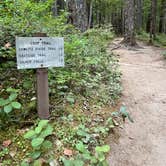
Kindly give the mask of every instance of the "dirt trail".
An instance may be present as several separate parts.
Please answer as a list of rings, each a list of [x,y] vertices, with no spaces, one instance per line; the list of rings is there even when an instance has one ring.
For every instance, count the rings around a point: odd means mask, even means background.
[[[123,74],[122,80],[123,84],[123,95],[122,99],[128,110],[131,114],[135,122],[134,123],[126,122],[123,129],[119,130],[120,137],[117,141],[111,142],[111,153],[109,159],[110,166],[166,166],[166,60],[163,60],[161,54],[164,50],[156,47],[148,46],[142,43],[138,44],[143,48],[133,49],[128,49],[124,47],[121,47],[113,51],[120,56],[120,67]],[[117,44],[120,42],[120,39],[117,39],[112,43]]]

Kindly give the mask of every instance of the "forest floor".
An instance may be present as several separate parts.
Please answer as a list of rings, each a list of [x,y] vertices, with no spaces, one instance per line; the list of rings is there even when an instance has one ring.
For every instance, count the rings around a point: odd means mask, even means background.
[[[113,52],[119,56],[120,63],[120,68],[123,74],[122,79],[123,88],[122,101],[127,108],[131,115],[134,120],[134,123],[126,122],[123,127],[116,131],[116,137],[118,136],[118,139],[111,139],[111,152],[109,156],[109,160],[110,166],[166,166],[166,159],[165,155],[166,151],[166,88],[166,60],[161,56],[166,50],[158,47],[149,46],[142,42],[138,42],[140,48],[128,48],[121,46],[113,51]],[[110,50],[114,47],[118,46],[121,40],[120,38],[116,38],[110,46]],[[110,137],[115,137],[113,135]]]

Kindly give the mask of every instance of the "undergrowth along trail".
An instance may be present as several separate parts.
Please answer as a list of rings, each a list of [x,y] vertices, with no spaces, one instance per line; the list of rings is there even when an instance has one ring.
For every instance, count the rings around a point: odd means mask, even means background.
[[[111,166],[165,166],[166,162],[165,154],[166,146],[166,122],[165,124],[166,116],[166,62],[162,56],[161,56],[165,50],[157,47],[149,46],[139,42],[140,48],[136,48],[132,49],[121,46],[113,52],[120,56],[120,67],[123,74],[122,80],[123,84],[123,93],[122,100],[124,105],[126,105],[128,110],[131,114],[134,120],[133,124],[126,122],[124,129],[121,129],[117,132],[120,138],[115,142],[111,142],[111,152],[109,158],[109,162]],[[114,47],[120,44],[121,39],[117,38],[119,39],[114,40],[112,46]]]
[[[16,165],[27,166],[35,165],[37,163],[48,165],[55,163],[66,166],[80,165],[106,165],[105,155],[110,149],[109,145],[104,144],[107,137],[117,125],[114,124],[114,118],[111,113],[115,111],[114,107],[121,94],[121,74],[118,67],[117,60],[112,53],[108,54],[106,50],[108,42],[115,36],[111,31],[103,28],[97,29],[92,29],[82,34],[71,27],[76,32],[67,35],[63,34],[65,41],[65,68],[52,68],[48,70],[50,109],[51,115],[50,122],[37,120],[36,108],[35,71],[31,70],[17,70],[15,61],[9,62],[7,58],[5,62],[0,62],[0,75],[2,75],[0,85],[0,165],[8,166],[12,164]],[[15,50],[14,43],[8,48],[3,48],[3,55],[6,57],[5,53],[11,49]],[[13,52],[9,55],[14,58],[15,54]]]

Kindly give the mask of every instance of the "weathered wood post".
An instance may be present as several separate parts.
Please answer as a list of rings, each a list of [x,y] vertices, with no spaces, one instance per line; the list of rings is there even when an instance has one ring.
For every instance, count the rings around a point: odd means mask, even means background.
[[[37,75],[37,107],[39,118],[44,119],[48,119],[50,117],[49,108],[49,100],[48,83],[48,72],[46,68],[42,68],[44,69],[37,69],[36,73]]]
[[[44,119],[48,119],[50,117],[49,108],[49,99],[48,82],[48,72],[47,68],[42,68],[38,68],[37,70],[36,68],[37,80],[37,109],[39,118]],[[46,37],[48,36],[44,33],[36,33],[35,32],[34,37]],[[44,65],[42,64],[41,64],[41,67]]]

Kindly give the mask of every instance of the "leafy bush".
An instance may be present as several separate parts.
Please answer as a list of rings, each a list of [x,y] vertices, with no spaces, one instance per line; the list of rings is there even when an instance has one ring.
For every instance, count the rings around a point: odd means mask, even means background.
[[[49,69],[49,81],[50,103],[52,115],[51,119],[56,119],[53,123],[56,132],[57,146],[54,150],[53,159],[55,159],[55,153],[57,153],[56,159],[59,161],[59,156],[63,156],[63,147],[72,147],[78,155],[78,157],[70,160],[75,160],[79,159],[80,163],[86,162],[100,165],[105,162],[104,154],[106,153],[105,147],[95,147],[98,145],[103,145],[103,139],[114,126],[112,119],[106,120],[110,114],[108,110],[103,113],[100,105],[113,104],[119,97],[121,91],[120,80],[121,75],[118,69],[117,61],[112,54],[107,53],[107,47],[108,41],[112,39],[114,34],[109,27],[89,30],[83,34],[74,29],[72,25],[66,24],[66,13],[62,13],[59,17],[54,18],[49,11],[52,1],[44,1],[36,2],[29,0],[20,0],[16,1],[8,0],[0,3],[1,14],[0,21],[0,57],[5,59],[4,63],[0,65],[0,74],[2,75],[0,84],[4,89],[9,86],[20,90],[19,98],[23,104],[21,109],[25,116],[21,116],[21,120],[25,120],[33,124],[34,117],[36,119],[35,101],[31,101],[36,97],[36,92],[34,84],[35,82],[35,74],[34,70],[16,70],[15,55],[15,36],[30,36],[39,31],[47,33],[48,36],[63,36],[65,40],[65,68],[55,68]],[[48,150],[46,147],[51,147],[50,138],[46,137],[52,135],[52,126],[46,121],[41,121],[32,129],[27,132],[24,136],[25,140],[30,140],[31,146],[26,149],[28,153],[28,157],[32,158],[34,165],[40,163],[39,159],[47,154]],[[20,157],[26,158],[25,153],[22,154],[22,148],[15,157],[14,165],[19,165]],[[79,140],[87,150],[90,157],[89,159],[85,158],[84,152],[78,149]],[[0,90],[0,94],[6,100],[9,96]],[[24,160],[21,165],[27,166],[28,163]],[[106,124],[101,123],[100,119],[107,122]],[[6,58],[11,60],[6,64]],[[33,112],[29,107],[29,103],[31,109],[33,106]],[[109,149],[106,145],[107,151]],[[42,133],[48,133],[45,135]]]
[[[10,88],[9,88],[5,91],[10,94],[7,98],[0,98],[0,128],[4,128],[4,127],[9,125],[9,123],[15,121],[17,118],[17,113],[14,111],[19,110],[20,110],[22,105],[17,101],[18,91],[18,90]]]
[[[62,69],[51,69],[49,74],[50,84],[53,89],[57,89],[57,91],[51,92],[60,96],[68,98],[68,94],[70,94],[70,99],[75,98],[74,96],[79,94],[84,97],[89,97],[93,99],[95,98],[97,103],[113,103],[115,99],[117,99],[121,91],[120,83],[120,79],[121,75],[117,68],[117,62],[113,55],[108,54],[106,51],[106,43],[107,39],[96,35],[97,30],[91,30],[91,32],[96,32],[88,35],[88,36],[79,34],[71,35],[70,34],[70,38],[66,37],[65,40],[65,50],[66,58],[65,56],[66,67]],[[110,36],[113,36],[111,32],[109,32]],[[101,31],[99,28],[98,35]]]
[[[51,144],[53,143],[48,140],[46,140],[47,137],[51,135],[52,135],[53,129],[53,127],[49,124],[47,123],[50,121],[46,120],[41,120],[38,124],[36,128],[34,129],[29,130],[24,136],[25,139],[30,139],[31,141],[31,145],[33,149],[32,153],[29,154],[29,158],[30,157],[35,161],[37,159],[43,154],[47,152],[51,149],[53,145]]]
[[[166,52],[163,52],[162,54],[164,58],[165,60],[166,58]]]
[[[33,33],[39,32],[43,32],[47,33],[48,37],[50,35],[58,35],[63,33],[70,32],[71,26],[66,25],[66,13],[61,13],[63,14],[58,17],[54,18],[50,12],[50,9],[53,2],[54,1],[50,0],[37,3],[30,0],[19,0],[15,1],[11,0],[6,0],[8,1],[0,2],[0,9],[1,13],[0,14],[0,57],[15,57],[15,37],[18,36],[28,37],[33,35]],[[10,43],[11,47],[8,49],[4,48],[4,47],[6,43]]]
[[[154,45],[157,46],[161,46],[164,47],[162,46],[166,47],[166,35],[164,34],[157,34],[155,40],[153,42]],[[141,33],[140,31],[138,35],[137,33],[137,37],[140,41],[141,40],[148,42],[149,42],[149,33],[144,32],[146,31],[141,31]]]
[[[110,147],[108,145],[98,146],[95,147],[95,155],[94,155],[90,152],[85,144],[82,143],[84,142],[80,142],[76,144],[76,148],[79,152],[79,154],[73,159],[67,160],[69,159],[62,158],[62,163],[63,161],[64,166],[77,166],[78,164],[82,166],[86,165],[84,164],[91,166],[108,166],[108,164],[105,157],[106,156],[104,155],[110,151]]]
[[[29,0],[28,1],[22,0],[14,1],[8,0],[10,1],[4,1],[0,7],[2,9],[0,21],[3,24],[0,24],[1,28],[0,29],[0,57],[6,58],[13,57],[15,58],[15,36],[30,36],[34,33],[39,31],[45,32],[50,36],[64,36],[65,40],[65,59],[66,67],[61,69],[51,69],[49,72],[49,81],[51,89],[51,94],[52,98],[57,98],[66,99],[67,102],[72,103],[76,102],[76,96],[79,94],[84,97],[96,98],[96,103],[113,103],[115,99],[117,99],[121,89],[119,85],[120,79],[120,74],[117,70],[117,65],[115,60],[112,55],[108,55],[106,51],[106,41],[112,39],[114,35],[109,27],[89,30],[83,34],[81,34],[77,31],[70,25],[66,24],[66,13],[62,13],[59,17],[53,17],[49,11],[52,4],[52,0],[45,2],[41,2],[37,3]],[[5,47],[6,43],[10,43],[10,47]],[[7,68],[10,67],[11,63],[9,65],[5,64]],[[28,73],[25,70],[24,73]],[[26,15],[26,18],[23,16]],[[5,67],[3,64],[3,68]]]
[[[164,34],[161,34],[157,35],[157,36],[155,40],[155,45],[159,46],[163,46],[166,47],[166,35]]]

